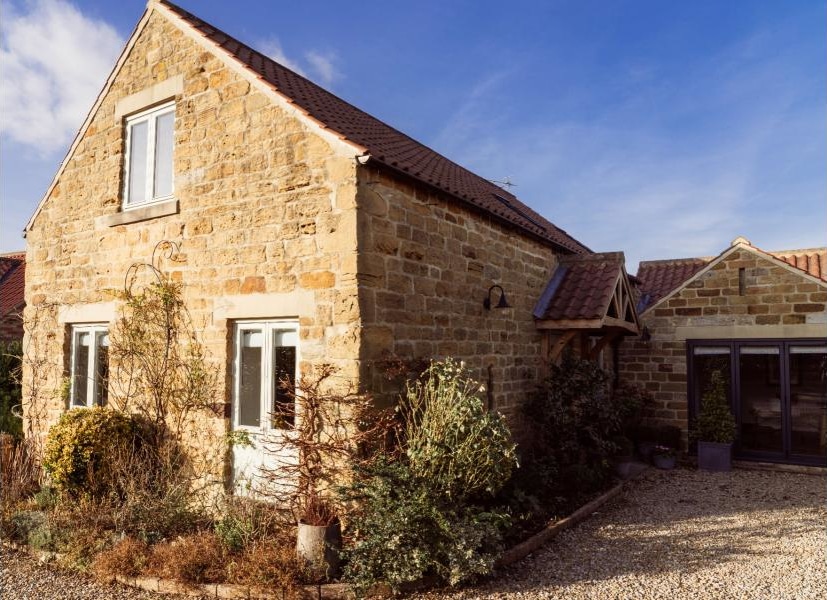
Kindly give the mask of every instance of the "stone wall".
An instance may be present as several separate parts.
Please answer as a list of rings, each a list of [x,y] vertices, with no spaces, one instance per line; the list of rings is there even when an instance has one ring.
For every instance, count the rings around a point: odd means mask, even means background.
[[[652,338],[647,342],[637,339],[624,341],[620,349],[620,376],[622,380],[641,385],[654,394],[656,402],[652,416],[661,424],[674,425],[687,432],[688,426],[686,339],[786,338],[826,337],[827,329],[823,319],[827,297],[826,284],[820,284],[793,269],[782,266],[756,252],[742,248],[734,251],[718,264],[665,301],[641,314],[641,325],[647,327]],[[742,290],[740,269],[744,269]]]
[[[556,264],[555,254],[546,244],[529,239],[490,218],[421,186],[393,177],[368,166],[360,169],[358,193],[359,217],[359,301],[363,327],[362,357],[368,366],[386,352],[406,358],[452,357],[466,361],[477,379],[486,384],[492,380],[493,405],[513,419],[521,402],[540,378],[540,338],[531,313]],[[490,285],[501,285],[512,308],[487,310],[482,307]],[[500,300],[495,290],[492,302]],[[382,377],[374,372],[374,383]]]
[[[204,340],[226,383],[229,402],[232,318],[296,317],[300,321],[302,370],[317,362],[335,362],[347,374],[355,375],[359,349],[356,271],[355,160],[334,151],[327,140],[280,107],[223,62],[158,14],[152,14],[28,233],[28,265],[26,289],[29,344],[53,361],[52,375],[38,382],[41,395],[48,400],[47,424],[55,421],[66,405],[60,395],[61,375],[68,367],[68,331],[72,322],[114,322],[118,309],[112,293],[123,288],[125,273],[132,263],[150,261],[156,243],[166,239],[180,244],[182,262],[161,262],[185,286],[185,298],[196,322],[204,327]],[[110,225],[121,209],[124,159],[124,125],[116,110],[127,100],[180,77],[184,84],[175,97],[174,183],[178,209],[174,214],[118,225]],[[55,306],[61,330],[37,325],[35,315],[46,306]],[[216,419],[218,429],[226,426],[224,419]],[[25,373],[32,384],[33,369]]]

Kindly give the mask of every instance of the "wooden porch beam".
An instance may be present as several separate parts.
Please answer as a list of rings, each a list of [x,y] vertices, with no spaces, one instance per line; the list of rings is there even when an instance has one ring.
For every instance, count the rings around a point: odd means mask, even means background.
[[[549,360],[551,363],[555,363],[559,357],[566,345],[578,334],[578,330],[568,330],[561,334],[560,336],[552,347],[549,356]]]

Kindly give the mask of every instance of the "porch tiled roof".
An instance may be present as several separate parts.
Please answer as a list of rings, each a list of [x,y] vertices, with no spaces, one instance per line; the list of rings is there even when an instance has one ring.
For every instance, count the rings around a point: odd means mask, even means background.
[[[383,166],[446,193],[510,226],[539,238],[568,253],[590,253],[588,248],[524,204],[511,193],[464,168],[417,141],[345,101],[190,13],[165,0],[161,3],[251,71],[311,118],[344,139],[364,148],[366,154]]]
[[[620,274],[623,270],[624,260],[622,252],[595,254],[584,256],[562,257],[545,295],[545,306],[538,306],[534,316],[543,320],[586,320],[601,319],[605,317]]]

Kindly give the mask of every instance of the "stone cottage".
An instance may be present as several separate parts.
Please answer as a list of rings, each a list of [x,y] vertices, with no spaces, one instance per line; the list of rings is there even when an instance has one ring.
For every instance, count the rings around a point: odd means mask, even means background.
[[[641,262],[637,276],[642,336],[620,347],[620,379],[640,384],[652,392],[656,398],[655,418],[658,423],[678,426],[686,433],[699,408],[699,401],[714,370],[724,374],[728,387],[728,396],[738,429],[734,456],[742,459],[827,465],[827,248],[765,252],[741,237],[716,257]]]
[[[108,333],[119,307],[107,290],[123,288],[125,271],[135,262],[148,262],[158,241],[171,240],[180,246],[179,261],[165,265],[185,289],[186,301],[195,320],[206,325],[202,337],[226,384],[227,419],[215,418],[216,430],[234,429],[265,437],[273,427],[269,420],[279,375],[303,373],[314,364],[333,363],[341,376],[366,388],[374,380],[373,363],[387,353],[407,357],[452,356],[466,361],[488,386],[490,405],[510,416],[537,380],[547,354],[578,338],[582,351],[600,354],[617,345],[619,332],[636,333],[637,327],[621,257],[590,261],[591,251],[500,187],[467,170],[169,2],[151,0],[26,230],[29,263],[26,281],[28,340],[53,362],[51,372],[38,374],[43,387],[57,388],[68,373],[68,397],[50,400],[42,432],[67,409],[105,400]],[[563,258],[570,274],[599,272],[603,275],[587,315],[548,303],[555,298],[580,297],[588,287],[588,276],[571,285],[551,278]],[[253,468],[260,455],[236,456],[236,469]],[[45,326],[40,315],[49,306],[57,327]],[[579,256],[590,265],[584,272],[575,267]]]

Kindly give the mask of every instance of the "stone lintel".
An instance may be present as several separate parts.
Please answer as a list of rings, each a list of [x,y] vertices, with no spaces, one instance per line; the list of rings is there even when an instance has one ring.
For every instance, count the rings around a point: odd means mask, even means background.
[[[675,340],[700,339],[738,339],[761,338],[769,339],[782,338],[827,338],[827,325],[814,323],[805,324],[771,325],[739,325],[696,327],[675,327]]]

